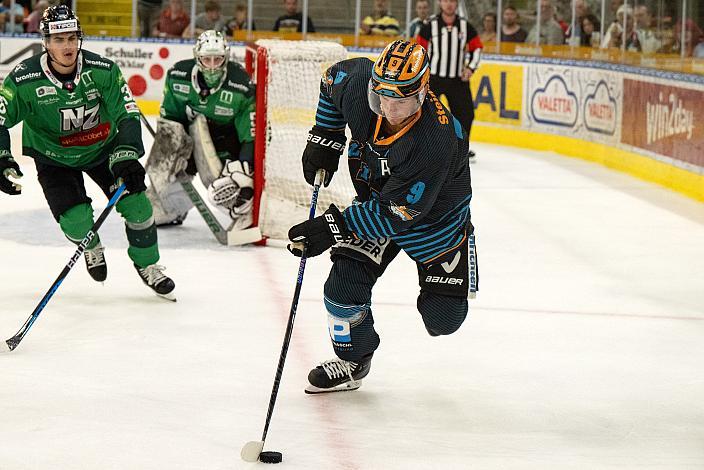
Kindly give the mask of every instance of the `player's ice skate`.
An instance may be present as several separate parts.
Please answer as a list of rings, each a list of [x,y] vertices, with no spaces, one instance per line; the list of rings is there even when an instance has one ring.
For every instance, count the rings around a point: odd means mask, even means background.
[[[104,282],[107,277],[107,267],[104,255],[104,248],[99,242],[93,249],[84,249],[84,256],[87,270],[92,279],[98,282]]]
[[[311,370],[308,376],[308,380],[310,384],[304,391],[309,394],[315,394],[345,391],[352,391],[358,389],[362,384],[361,379],[367,376],[370,370],[371,362],[371,358],[362,361],[357,363],[336,358],[331,360],[325,361],[315,368]]]
[[[164,267],[156,264],[152,264],[144,268],[135,265],[135,268],[143,281],[150,288],[159,296],[171,301],[176,301],[176,298],[174,294],[175,284],[172,279],[171,279],[162,272],[166,269]]]

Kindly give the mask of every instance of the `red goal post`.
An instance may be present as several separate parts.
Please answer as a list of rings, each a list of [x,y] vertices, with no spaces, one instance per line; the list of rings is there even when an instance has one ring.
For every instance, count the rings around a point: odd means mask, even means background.
[[[310,201],[311,188],[304,180],[301,165],[301,156],[306,144],[308,131],[315,123],[315,117],[319,94],[319,85],[322,74],[330,65],[347,57],[347,51],[340,45],[332,42],[310,41],[261,40],[246,45],[245,66],[256,87],[256,110],[254,126],[255,158],[253,226],[260,229],[263,240],[267,238],[285,239],[289,226],[306,219]],[[341,164],[341,170],[337,172],[331,185],[320,192],[319,207],[326,208],[331,202],[344,207],[350,204],[355,192],[345,165]]]

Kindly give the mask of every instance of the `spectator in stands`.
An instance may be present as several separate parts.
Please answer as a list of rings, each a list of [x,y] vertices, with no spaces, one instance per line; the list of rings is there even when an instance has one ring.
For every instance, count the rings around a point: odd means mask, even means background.
[[[482,19],[482,31],[480,34],[480,38],[483,44],[490,42],[496,42],[497,17],[495,13],[489,12],[484,15]]]
[[[704,42],[700,42],[694,49],[693,52],[693,57],[698,59],[700,58],[704,58]]]
[[[212,30],[222,32],[225,30],[225,20],[221,13],[221,6],[218,0],[206,0],[204,6],[205,11],[197,15],[194,23],[194,31],[191,31],[190,24],[183,32],[182,37],[189,38],[198,36],[207,30]]]
[[[416,0],[415,9],[417,16],[418,17],[414,18],[409,26],[409,38],[415,38],[423,24],[427,21],[430,15],[430,4],[429,0]]]
[[[374,10],[373,14],[364,18],[360,26],[362,34],[375,35],[395,36],[400,35],[400,28],[398,20],[389,14],[388,0],[374,0]]]
[[[48,8],[49,4],[47,0],[39,0],[35,5],[33,11],[29,14],[25,20],[25,32],[30,33],[39,33],[39,25],[43,15],[44,11]]]
[[[616,20],[616,15],[618,10],[623,4],[625,0],[611,0],[609,8],[605,11],[605,16],[602,20],[602,24],[607,25]]]
[[[151,33],[154,29],[159,19],[159,17],[162,7],[162,0],[138,0],[138,16],[140,28],[140,33],[141,37],[149,37]]]
[[[154,30],[153,36],[172,38],[180,38],[185,30],[190,24],[190,16],[184,11],[183,0],[169,0],[169,6],[164,9]]]
[[[272,31],[287,33],[303,32],[303,21],[302,12],[298,11],[298,0],[283,0],[285,12],[287,13],[277,18]],[[315,29],[310,17],[308,15],[307,20],[307,32],[314,33]]]
[[[229,37],[233,35],[236,31],[243,30],[247,30],[247,6],[243,4],[236,4],[234,12],[234,16],[227,21],[225,29],[225,34]],[[256,30],[256,27],[254,21],[252,21],[252,30]]]
[[[525,42],[528,34],[525,29],[524,30],[520,24],[520,19],[518,11],[512,6],[508,6],[503,9],[502,19],[503,17],[501,40],[503,42],[510,42],[521,43]]]
[[[15,3],[13,8],[11,0],[2,0],[2,4],[0,4],[0,22],[2,25],[2,32],[7,33],[24,33],[24,26],[23,22],[25,16],[23,7],[19,3]],[[14,16],[14,27],[11,23]]]
[[[701,29],[697,26],[693,20],[687,19],[685,22],[685,39],[684,46],[681,45],[681,36],[682,26],[681,21],[678,21],[675,27],[675,49],[679,54],[684,47],[684,57],[692,57],[696,46],[700,43],[703,34]]]
[[[555,10],[551,0],[540,0],[541,18],[540,33],[539,44],[554,45],[560,45],[564,44],[564,31],[560,25],[555,19]],[[538,25],[537,24],[529,31],[526,42],[535,44],[538,40]]]
[[[600,47],[600,24],[598,18],[592,14],[588,14],[582,18],[580,26],[581,33],[580,36],[580,41],[579,45],[583,47]]]
[[[625,38],[625,50],[637,52],[641,51],[641,45],[634,27],[633,7],[627,5],[623,5],[617,10],[616,19],[608,28],[602,41],[602,48],[624,48],[623,40],[624,36],[623,32],[624,16],[625,14],[625,23],[626,27]]]
[[[576,0],[574,9],[575,13],[575,29],[574,34],[571,29],[572,25],[571,20],[568,26],[566,33],[567,42],[572,45],[580,45],[582,37],[582,20],[588,15],[592,13],[588,5],[585,0]],[[570,17],[571,15],[571,9],[570,11]]]
[[[662,47],[662,43],[658,36],[655,26],[654,19],[650,8],[645,4],[635,6],[634,12],[636,25],[636,32],[638,36],[641,47],[643,53],[650,54],[657,52]]]

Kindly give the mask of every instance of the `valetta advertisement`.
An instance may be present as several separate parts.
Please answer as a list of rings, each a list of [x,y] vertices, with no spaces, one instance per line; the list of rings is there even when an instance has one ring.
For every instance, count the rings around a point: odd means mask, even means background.
[[[606,143],[617,143],[620,129],[620,109],[622,101],[622,88],[620,76],[614,73],[586,68],[574,67],[560,67],[544,64],[531,64],[527,69],[527,94],[526,98],[527,118],[526,125],[537,131],[548,132]]]

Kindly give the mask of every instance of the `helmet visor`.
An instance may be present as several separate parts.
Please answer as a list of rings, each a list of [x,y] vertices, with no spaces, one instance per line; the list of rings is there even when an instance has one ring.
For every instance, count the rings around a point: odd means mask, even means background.
[[[406,97],[395,97],[377,93],[374,89],[373,79],[370,79],[368,86],[368,102],[371,109],[375,113],[392,121],[401,121],[415,114],[421,107],[426,94],[426,89],[424,88],[414,95]]]

